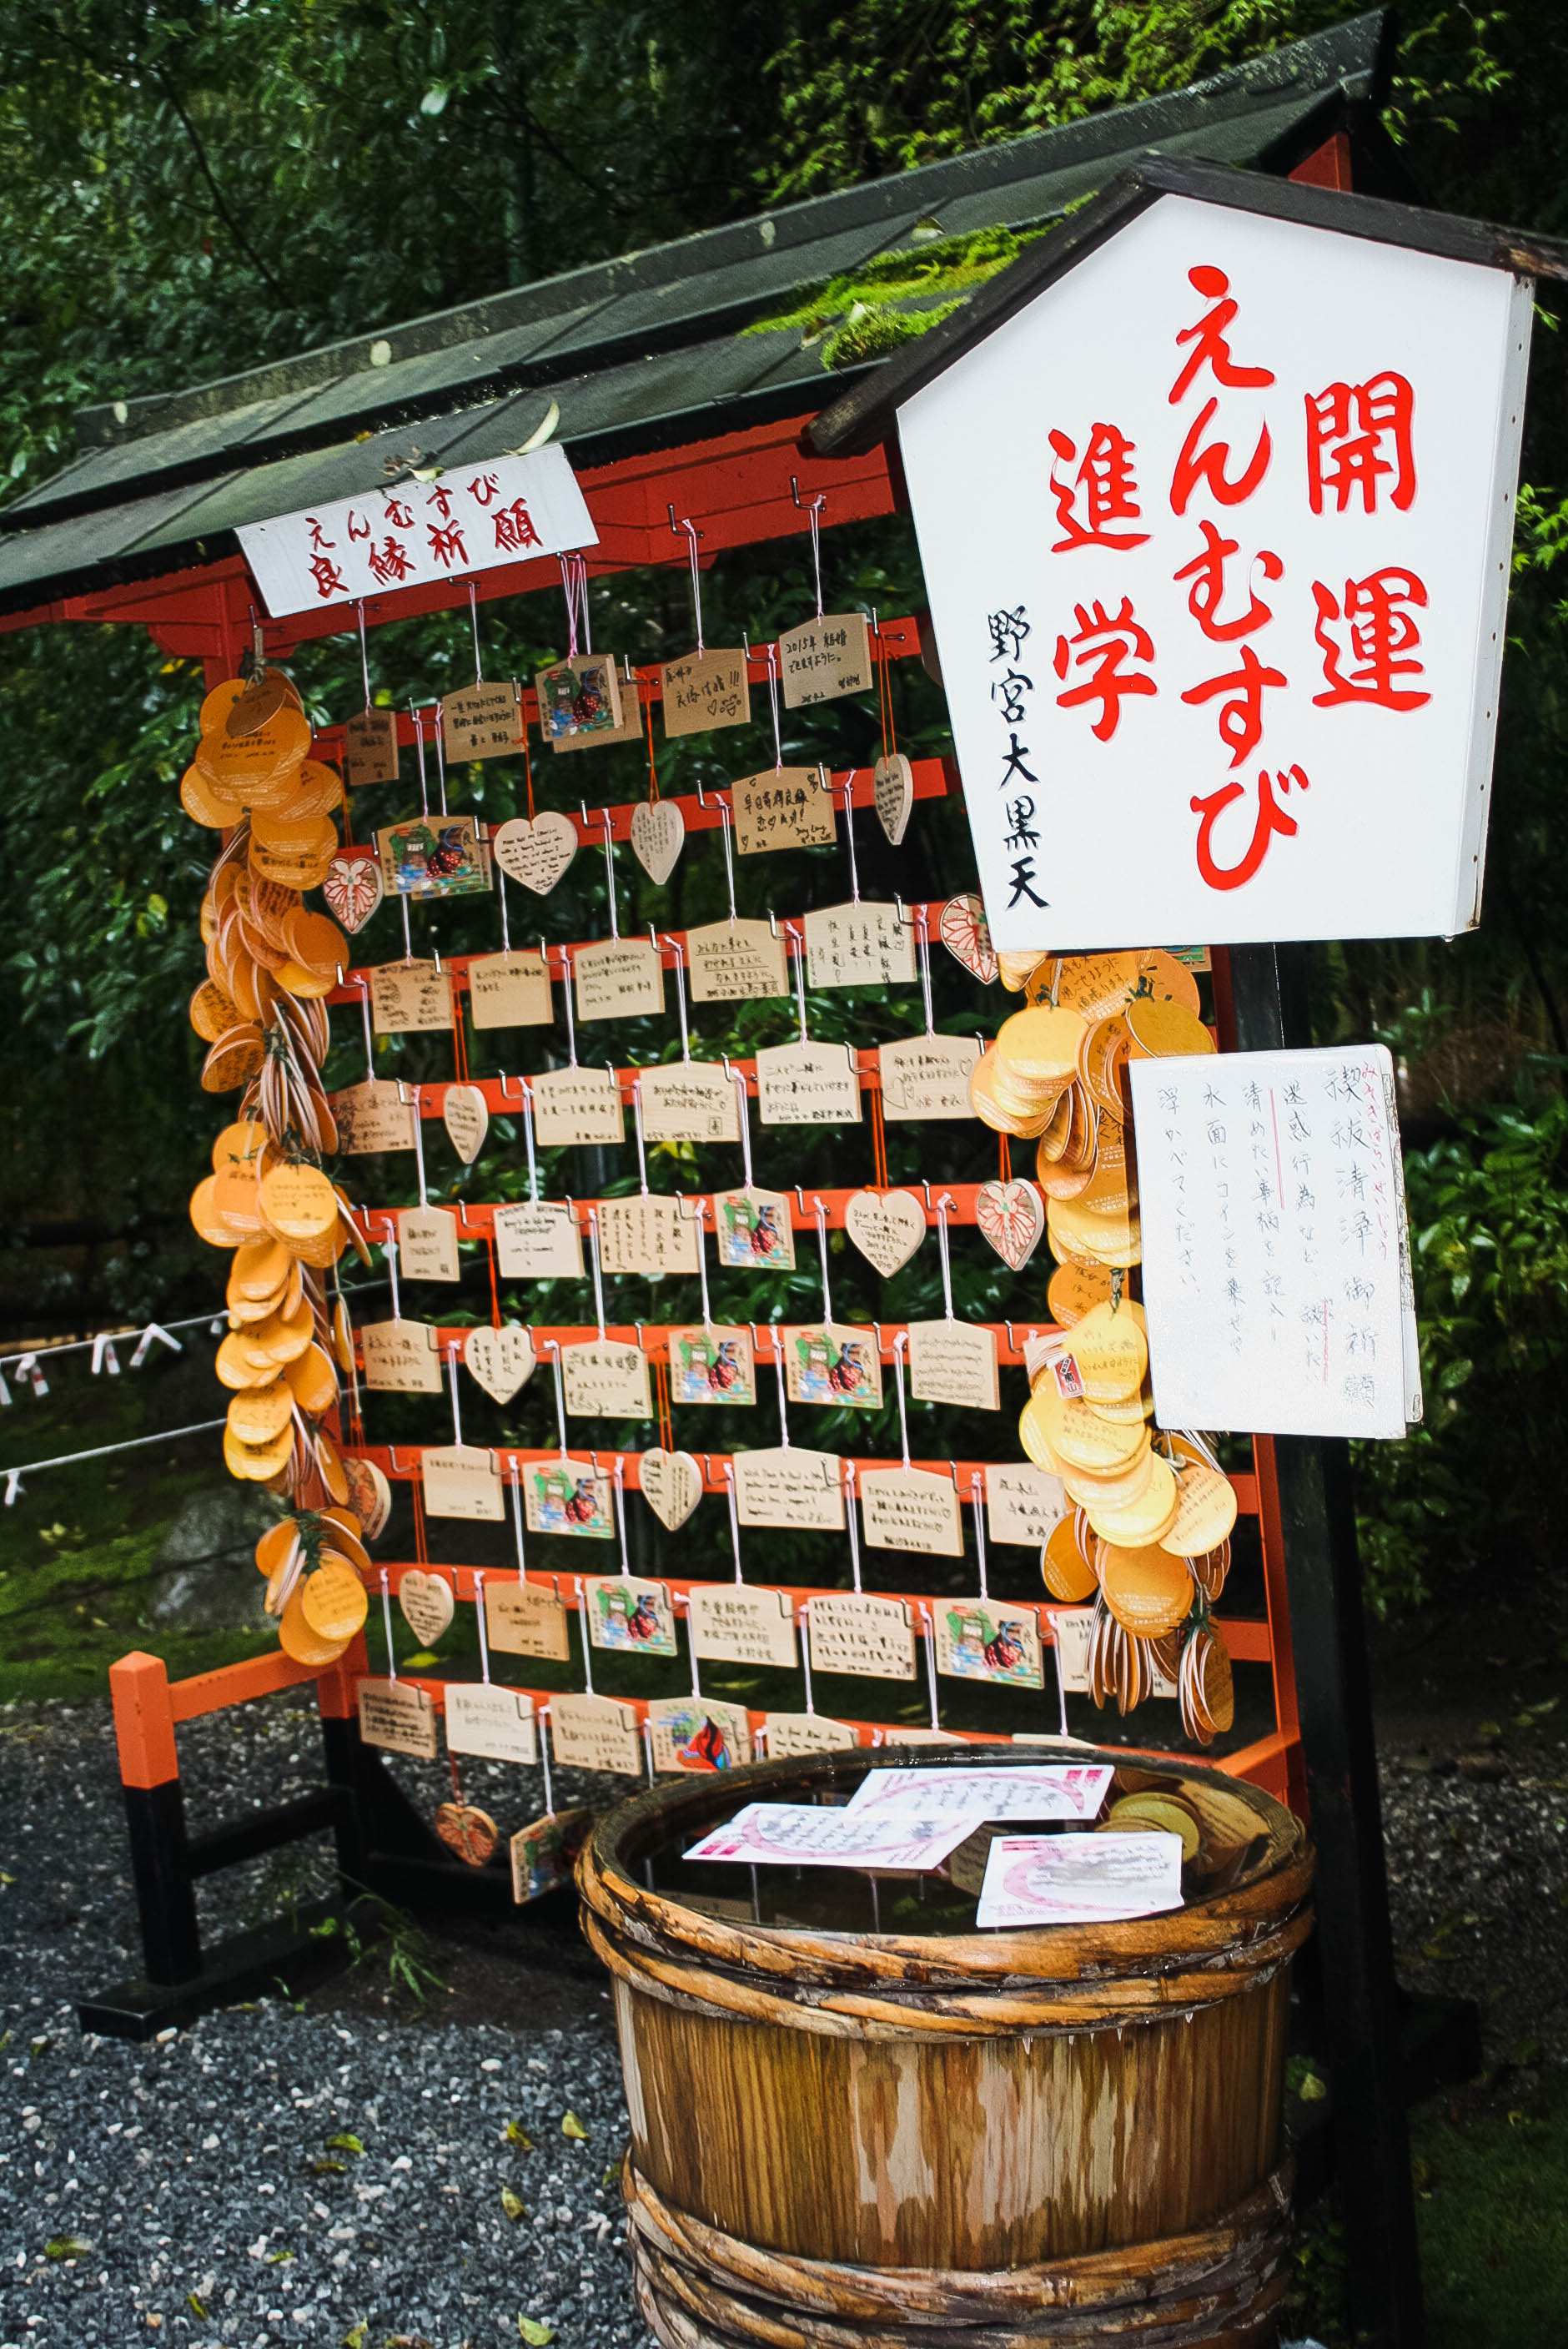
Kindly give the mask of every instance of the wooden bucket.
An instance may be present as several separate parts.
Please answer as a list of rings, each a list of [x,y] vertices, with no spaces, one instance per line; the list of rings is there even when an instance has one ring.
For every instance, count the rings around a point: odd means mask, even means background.
[[[751,1922],[752,1876],[734,1867],[717,1916],[650,1882],[681,1880],[677,1854],[749,1800],[846,1798],[869,1765],[864,1751],[681,1779],[630,1798],[598,1824],[578,1866],[586,1934],[612,1974],[632,2134],[624,2178],[642,2313],[666,2349],[1080,2349],[1124,2337],[1144,2349],[1237,2349],[1264,2340],[1283,2289],[1290,2181],[1279,2147],[1291,1956],[1310,1930],[1311,1851],[1299,1821],[1264,1794],[1208,1769],[1170,1768],[1233,1857],[1228,1889],[1146,1920],[1014,1932],[857,1933]],[[974,1758],[974,1749],[921,1748],[909,1765]],[[985,1764],[1038,1763],[1042,1752],[990,1747]],[[1071,1760],[1128,1764],[1127,1754],[1073,1747]],[[789,1884],[761,1888],[763,1902],[788,1905]]]

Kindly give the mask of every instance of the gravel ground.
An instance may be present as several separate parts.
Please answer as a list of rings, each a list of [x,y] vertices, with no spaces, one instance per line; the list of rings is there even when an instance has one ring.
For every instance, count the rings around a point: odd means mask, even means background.
[[[38,2343],[120,2344],[162,2333],[193,2349],[266,2349],[284,2341],[456,2349],[520,2338],[519,2316],[552,2330],[563,2349],[647,2349],[631,2298],[614,2168],[626,2120],[603,1982],[564,1919],[531,1939],[469,1929],[439,1937],[432,1957],[448,1982],[419,2010],[393,1995],[376,1960],[294,2006],[282,1998],[215,2015],[148,2047],[80,2036],[68,1997],[138,1971],[139,1959],[108,1711],[16,1707],[0,1713],[0,2061],[9,2091],[0,2119],[0,2349]],[[1558,1746],[1459,1754],[1405,1741],[1385,1755],[1384,1795],[1397,1944],[1407,1981],[1480,2000],[1493,2061],[1568,2061],[1568,1766]],[[315,1718],[285,1696],[181,1732],[188,1815],[199,1825],[304,1791],[317,1782]],[[202,1885],[202,1928],[211,1935],[259,1921],[283,1888],[276,1857]],[[464,1787],[509,1829],[542,1805],[532,1775],[473,1764]],[[397,1764],[427,1809],[449,1790],[440,1767]],[[565,1780],[561,1802],[614,1798],[620,1781]],[[68,2237],[84,2248],[50,2259],[46,2247]],[[562,2133],[570,2112],[588,2135]]]
[[[276,2343],[424,2344],[441,2349],[520,2339],[520,2315],[569,2349],[640,2349],[648,2340],[632,2302],[614,2168],[626,2136],[618,2066],[603,1986],[583,1962],[574,1974],[555,1961],[547,2000],[537,2005],[514,1965],[485,1978],[519,1981],[514,2010],[574,2018],[566,2028],[450,2021],[476,2002],[435,1991],[423,2012],[386,1997],[370,1962],[298,2009],[280,1999],[217,2014],[148,2046],[80,2036],[68,1997],[140,1970],[112,1737],[105,1711],[14,1708],[0,1716],[0,2058],[6,2087],[0,2143],[0,2344],[121,2344],[159,2335],[200,2349],[262,2349]],[[315,1784],[315,1721],[281,1698],[181,1732],[188,1816],[201,1823]],[[264,1862],[202,1887],[203,1929],[214,1933],[258,1921],[269,1889]],[[460,1977],[469,1958],[460,1941],[434,1951],[441,1972]],[[513,1772],[501,1823],[515,1826],[526,1814]],[[603,1790],[568,1780],[559,1798],[579,1800]],[[464,1791],[484,1802],[487,1775],[478,1764]]]

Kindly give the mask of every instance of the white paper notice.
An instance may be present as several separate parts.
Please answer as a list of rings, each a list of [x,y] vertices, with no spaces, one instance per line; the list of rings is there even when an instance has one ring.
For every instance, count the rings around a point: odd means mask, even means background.
[[[239,528],[242,547],[270,615],[276,616],[377,595],[387,587],[458,580],[477,572],[597,543],[597,533],[563,449],[551,445],[531,453],[454,466],[434,482],[413,480],[368,489],[359,496]]]
[[[727,1859],[759,1864],[843,1866],[871,1869],[923,1870],[936,1868],[984,1820],[978,1810],[952,1810],[930,1818],[904,1813],[864,1819],[846,1808],[800,1804],[755,1804],[745,1806],[728,1825],[712,1831],[685,1854],[686,1859]]]
[[[1156,1413],[1161,1424],[1263,1433],[1399,1438],[1421,1413],[1401,1165],[1389,1052],[1379,1046],[1137,1061],[1130,1068],[1143,1237],[1143,1290]]]
[[[1093,1821],[1098,1816],[1113,1773],[1110,1765],[1051,1764],[997,1769],[958,1767],[870,1770],[847,1808],[851,1815],[942,1816],[950,1811],[979,1811],[987,1822],[1016,1818]]]
[[[1155,1914],[1181,1907],[1180,1837],[1161,1831],[996,1838],[990,1846],[975,1924],[982,1929],[1096,1922]]]

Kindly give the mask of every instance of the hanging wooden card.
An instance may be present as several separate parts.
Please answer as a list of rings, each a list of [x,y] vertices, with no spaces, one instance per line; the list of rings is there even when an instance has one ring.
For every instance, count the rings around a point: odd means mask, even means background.
[[[645,1193],[600,1201],[597,1205],[601,1268],[606,1273],[659,1278],[668,1274],[696,1274],[698,1268],[697,1224],[688,1204],[678,1196]]]
[[[988,1532],[991,1542],[1040,1549],[1068,1511],[1068,1504],[1062,1478],[1027,1464],[991,1464],[985,1469]]]
[[[449,1753],[528,1765],[538,1764],[538,1730],[533,1701],[527,1693],[496,1684],[448,1682],[445,1691],[445,1727]]]
[[[913,924],[894,905],[872,900],[808,911],[804,923],[809,987],[815,988],[913,983],[916,977]]]
[[[1043,1686],[1041,1647],[1034,1609],[977,1599],[934,1600],[932,1611],[937,1671],[951,1676],[1036,1689]]]
[[[566,1692],[552,1698],[549,1707],[549,1726],[552,1754],[557,1765],[640,1777],[643,1771],[643,1746],[634,1707],[612,1698]]]
[[[675,1619],[668,1588],[660,1582],[623,1576],[588,1578],[583,1582],[583,1609],[592,1644],[598,1649],[651,1655],[673,1656],[678,1651]]]
[[[753,1348],[748,1330],[709,1323],[692,1327],[672,1327],[667,1333],[671,1399],[675,1404],[755,1404],[756,1397]]]
[[[370,1154],[387,1151],[413,1150],[416,1146],[415,1110],[411,1099],[400,1098],[397,1083],[371,1079],[327,1097],[335,1124],[339,1155]]]
[[[784,1447],[737,1451],[733,1456],[738,1519],[742,1526],[839,1531],[846,1527],[842,1460],[839,1456],[791,1445]]]
[[[571,1143],[588,1146],[621,1143],[624,1136],[623,1102],[615,1075],[607,1068],[570,1066],[543,1072],[531,1080],[536,1141],[542,1148]]]
[[[752,1757],[748,1716],[744,1707],[707,1698],[691,1697],[657,1700],[647,1707],[655,1769],[668,1771],[714,1771],[748,1764]]]
[[[399,1211],[397,1217],[400,1268],[405,1278],[454,1283],[461,1279],[458,1239],[458,1217],[449,1210],[429,1207]]]
[[[647,1357],[636,1344],[602,1340],[562,1347],[560,1355],[565,1411],[569,1416],[653,1418]]]
[[[663,1015],[665,1008],[664,968],[660,952],[650,939],[625,938],[599,941],[579,948],[573,957],[577,1017],[583,1021]]]
[[[856,1731],[849,1724],[813,1713],[769,1713],[764,1718],[769,1759],[780,1759],[805,1756],[825,1751],[852,1749],[860,1744]]]
[[[537,1584],[495,1582],[487,1578],[484,1594],[487,1640],[493,1651],[552,1661],[566,1661],[570,1653],[565,1607],[556,1593]]]
[[[869,1594],[825,1592],[812,1597],[806,1612],[812,1671],[909,1681],[915,1677],[914,1631],[910,1608],[902,1600]]]
[[[765,1125],[811,1125],[861,1122],[861,1095],[854,1052],[850,1046],[808,1040],[758,1049],[756,1057],[758,1121]]]
[[[486,892],[490,886],[487,855],[482,852],[477,823],[472,816],[430,813],[377,831],[376,838],[387,895],[418,901]]]
[[[614,1539],[614,1507],[612,1477],[587,1459],[554,1454],[523,1463],[521,1470],[526,1524],[531,1532],[608,1540]]]
[[[369,972],[373,1024],[377,1034],[410,1033],[449,1030],[452,1023],[451,976],[430,961],[410,958],[374,968]]]
[[[660,669],[665,734],[669,739],[750,722],[747,654],[742,647],[696,652]]]
[[[502,1521],[506,1512],[497,1454],[489,1449],[458,1444],[440,1447],[426,1447],[421,1455],[421,1475],[424,1506],[428,1515],[474,1521]]]
[[[618,733],[623,726],[620,685],[614,656],[589,652],[568,656],[534,674],[540,722],[544,740],[555,745],[606,739]]]
[[[444,698],[441,709],[442,750],[449,764],[521,754],[526,743],[520,688],[514,681],[498,680],[466,687]]]
[[[859,1480],[863,1538],[869,1547],[892,1549],[931,1556],[963,1557],[964,1537],[958,1496],[951,1476],[929,1471],[901,1468],[861,1470]]]
[[[362,1679],[357,1683],[358,1730],[361,1740],[367,1744],[424,1759],[436,1759],[437,1744],[434,1706],[427,1692],[405,1682],[382,1679]]]
[[[644,1134],[647,1142],[737,1143],[740,1140],[738,1102],[734,1080],[720,1064],[694,1061],[676,1061],[641,1070],[638,1080]]]
[[[737,780],[731,787],[735,851],[742,855],[832,844],[836,838],[836,812],[830,781],[821,769],[805,766],[781,766]]]
[[[364,1382],[369,1392],[440,1392],[443,1382],[437,1330],[429,1324],[400,1319],[378,1324],[362,1324],[358,1333],[362,1350]]]
[[[969,1079],[982,1051],[979,1038],[928,1034],[881,1046],[877,1054],[882,1087],[882,1113],[889,1122],[923,1122],[937,1119],[972,1119],[975,1115]]]
[[[866,617],[861,613],[820,615],[780,634],[778,642],[779,668],[786,709],[796,709],[872,689],[874,679],[869,628]]]
[[[688,1626],[694,1654],[700,1660],[724,1661],[794,1670],[799,1661],[793,1608],[787,1592],[734,1585],[693,1585],[687,1594]]]
[[[847,1405],[864,1410],[880,1409],[882,1398],[882,1365],[874,1330],[834,1323],[779,1327],[779,1334],[785,1350],[787,1389],[790,1401],[819,1405]]]
[[[581,1230],[565,1201],[517,1202],[496,1209],[492,1222],[498,1271],[502,1278],[529,1279],[581,1278],[584,1270]]]
[[[749,1269],[761,1266],[779,1269],[793,1269],[797,1257],[789,1201],[785,1195],[752,1186],[716,1193],[712,1201],[717,1257],[723,1267]]]
[[[511,950],[472,958],[468,967],[470,1019],[476,1030],[552,1024],[554,1017],[550,978],[542,955],[536,950]]]
[[[908,1324],[908,1360],[911,1394],[915,1400],[992,1412],[1000,1408],[996,1340],[994,1331],[959,1319],[941,1319]]]
[[[397,712],[389,708],[370,708],[351,716],[344,725],[344,783],[352,790],[398,781],[399,761]]]
[[[785,997],[789,991],[783,936],[775,936],[766,921],[738,919],[704,926],[686,932],[686,942],[689,989],[693,1002],[745,1001]]]

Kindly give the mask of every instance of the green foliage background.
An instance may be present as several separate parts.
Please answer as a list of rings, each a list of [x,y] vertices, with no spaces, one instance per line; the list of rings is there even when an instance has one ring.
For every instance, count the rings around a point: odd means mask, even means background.
[[[0,14],[1,478],[26,486],[67,456],[74,408],[207,379],[594,259],[1178,86],[1356,13],[1329,0],[800,0],[721,11],[692,0],[15,0]],[[1458,943],[1339,947],[1318,956],[1319,1033],[1391,1036],[1401,1056],[1429,1383],[1428,1428],[1364,1463],[1367,1555],[1382,1600],[1413,1599],[1452,1568],[1546,1553],[1557,1394],[1568,1330],[1563,1066],[1568,950],[1561,751],[1568,685],[1568,615],[1557,569],[1568,537],[1568,384],[1553,289],[1545,290],[1533,364],[1484,926]],[[0,1112],[0,1325],[85,1329],[109,1313],[195,1309],[214,1293],[211,1262],[188,1236],[183,1202],[209,1116],[185,1020],[204,849],[175,802],[201,680],[129,632],[49,628],[0,637],[0,724],[10,821],[5,947],[14,1047]],[[1568,233],[1568,13],[1544,0],[1490,7],[1412,0],[1387,117],[1395,161],[1421,202]],[[647,659],[683,625],[678,580],[620,580],[600,617],[601,637]],[[829,552],[845,595],[905,611],[921,600],[913,550],[895,533]],[[438,690],[467,625],[438,618],[392,633],[380,649],[384,690]],[[798,609],[797,551],[765,550],[727,573],[731,617],[757,631]],[[1006,254],[1002,247],[894,262],[880,293],[938,305]],[[559,598],[498,621],[494,662],[557,649]],[[339,716],[354,693],[350,647],[325,645],[300,673],[315,709]],[[855,357],[854,287],[814,295],[826,358]],[[940,747],[940,712],[915,700],[909,717]]]

